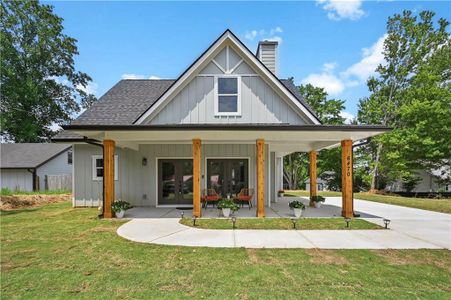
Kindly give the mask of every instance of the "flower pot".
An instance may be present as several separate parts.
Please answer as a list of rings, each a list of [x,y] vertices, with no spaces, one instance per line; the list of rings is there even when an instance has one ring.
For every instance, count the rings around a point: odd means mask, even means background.
[[[229,217],[231,209],[229,208],[223,208],[222,211],[224,217]]]
[[[279,197],[282,198],[284,197],[284,193],[279,193]]]
[[[302,213],[302,209],[298,208],[293,208],[294,216],[297,218],[301,217]]]
[[[114,213],[116,214],[116,218],[120,219],[124,217],[125,211],[126,210],[119,210],[121,211]]]
[[[315,209],[316,208],[320,208],[321,206],[321,202],[314,202]]]

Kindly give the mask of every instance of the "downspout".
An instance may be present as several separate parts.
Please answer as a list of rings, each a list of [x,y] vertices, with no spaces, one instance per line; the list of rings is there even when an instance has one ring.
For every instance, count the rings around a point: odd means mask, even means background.
[[[84,142],[91,145],[97,146],[102,148],[102,160],[104,157],[104,149],[103,144],[99,143],[99,141],[92,139],[87,138],[89,137],[84,136],[83,139]],[[103,178],[102,180],[102,210],[101,214],[98,215],[99,218],[103,218],[104,213],[105,201],[104,191],[105,189],[105,182]]]
[[[36,173],[36,168],[30,169],[32,168],[27,169],[27,171],[31,173],[32,173],[32,188],[33,192],[36,191],[37,191],[36,181],[37,171]]]
[[[355,148],[369,144],[371,140],[371,137],[366,140],[366,141],[353,145],[352,146],[352,181],[352,185],[354,182],[354,148]],[[356,214],[354,211],[354,192],[353,190],[352,197],[352,208],[353,216],[356,217],[360,217],[360,214]]]

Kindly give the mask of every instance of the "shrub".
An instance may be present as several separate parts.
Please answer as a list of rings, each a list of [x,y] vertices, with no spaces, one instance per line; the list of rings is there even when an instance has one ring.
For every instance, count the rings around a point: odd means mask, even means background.
[[[325,202],[325,198],[322,196],[316,195],[318,196],[311,196],[310,199],[311,201],[316,202]]]
[[[1,189],[0,194],[5,196],[9,195],[13,195],[13,194],[9,188],[5,187]]]
[[[296,200],[289,202],[289,207],[293,209],[295,208],[298,209],[305,209],[305,205],[300,201]]]
[[[229,199],[223,199],[219,201],[217,206],[219,210],[220,209],[229,208],[234,212],[238,210],[239,208],[238,206],[233,200]]]
[[[130,202],[129,204],[128,202],[121,200],[116,200],[112,205],[112,210],[115,212],[120,212],[122,210],[127,210],[131,208]]]

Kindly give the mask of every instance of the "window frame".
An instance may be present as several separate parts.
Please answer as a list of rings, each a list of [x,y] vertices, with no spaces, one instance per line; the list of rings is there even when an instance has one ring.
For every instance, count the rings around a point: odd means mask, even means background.
[[[103,176],[101,177],[97,176],[97,172],[96,172],[98,168],[96,167],[96,163],[97,159],[103,159],[103,155],[93,155],[92,158],[92,180],[97,181],[101,181],[103,180]],[[115,164],[114,173],[114,180],[117,181],[118,179],[118,155],[115,155],[114,158],[114,166]],[[103,166],[102,169],[104,168]]]
[[[216,75],[214,78],[214,112],[215,116],[241,116],[241,76],[232,74],[225,74],[221,75]],[[236,78],[237,80],[237,93],[235,94],[219,94],[219,88],[218,84],[219,78]],[[237,111],[235,112],[220,112],[219,109],[219,96],[237,96]]]
[[[70,151],[67,151],[67,163],[68,165],[72,165],[73,163],[73,154],[72,150],[68,150]]]

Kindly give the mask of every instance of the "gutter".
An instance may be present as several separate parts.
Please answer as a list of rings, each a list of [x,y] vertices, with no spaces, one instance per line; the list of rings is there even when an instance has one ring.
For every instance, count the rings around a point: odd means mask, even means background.
[[[31,173],[32,173],[32,187],[33,191],[37,191],[39,187],[36,187],[36,179],[37,175],[36,172],[36,168],[27,168],[27,171]]]
[[[102,148],[102,159],[104,159],[104,149],[103,144],[102,144],[98,141],[94,139],[91,139],[85,136],[83,138],[83,142],[84,142],[91,145],[97,146]],[[105,200],[104,189],[105,191],[105,182],[103,178],[102,180],[102,210],[101,214],[98,215],[99,218],[103,218],[104,214]]]

